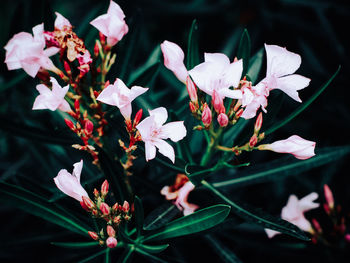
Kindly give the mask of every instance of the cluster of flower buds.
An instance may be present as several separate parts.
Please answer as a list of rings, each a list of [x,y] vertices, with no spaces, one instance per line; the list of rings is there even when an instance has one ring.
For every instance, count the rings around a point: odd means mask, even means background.
[[[120,224],[127,222],[131,219],[130,213],[130,206],[128,202],[124,201],[123,205],[116,203],[111,207],[104,201],[108,193],[109,189],[109,185],[107,180],[105,180],[102,185],[100,191],[94,188],[94,201],[87,197],[83,195],[81,204],[84,209],[92,214],[93,217],[98,218],[104,219],[107,223],[106,228],[102,229],[98,233],[91,231],[88,232],[91,238],[99,242],[100,245],[105,245],[110,248],[114,248],[117,244],[117,231]]]

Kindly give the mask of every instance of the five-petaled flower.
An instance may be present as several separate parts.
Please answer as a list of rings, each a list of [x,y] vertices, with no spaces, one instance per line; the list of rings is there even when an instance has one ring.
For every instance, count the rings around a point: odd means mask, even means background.
[[[45,46],[45,40],[43,32],[43,23],[33,27],[33,36],[29,33],[25,32],[21,32],[13,36],[5,46],[6,54],[5,62],[9,70],[13,70],[22,68],[27,74],[34,78],[38,72],[41,68],[53,71],[56,69],[49,57],[57,53],[59,49],[55,47],[50,47],[44,50]]]
[[[137,97],[146,92],[149,89],[138,86],[133,86],[130,90],[121,79],[117,78],[113,84],[107,86],[100,94],[96,99],[100,101],[109,105],[116,106],[118,107],[121,113],[126,120],[131,118],[132,108],[131,102]]]
[[[54,181],[57,187],[64,193],[80,202],[84,201],[82,200],[83,195],[84,197],[89,198],[87,193],[80,183],[80,177],[83,165],[83,159],[79,162],[74,164],[74,168],[72,174],[71,174],[65,169],[60,170],[58,174],[54,179]]]
[[[170,138],[169,139],[175,142],[179,141],[185,137],[187,132],[185,127],[183,121],[177,121],[168,123],[164,125],[168,117],[167,111],[164,107],[160,107],[153,110],[149,110],[150,116],[141,121],[136,127],[140,133],[142,139],[145,143],[145,153],[146,161],[153,159],[156,155],[156,147],[158,148],[159,152],[170,159],[174,164],[175,160],[175,155],[173,147],[163,140]]]
[[[290,196],[286,205],[282,210],[281,214],[281,218],[297,226],[304,231],[312,233],[312,227],[309,221],[305,218],[304,213],[312,209],[319,207],[319,204],[314,202],[318,197],[317,193],[313,192],[299,200],[294,194]],[[266,232],[269,238],[271,238],[277,234],[281,233],[270,229],[265,229]]]
[[[128,27],[124,20],[125,16],[120,6],[111,0],[107,13],[108,14],[101,15],[89,23],[100,31],[104,35],[107,37],[107,44],[110,46],[114,46],[117,42],[121,40],[124,35],[128,32]]]
[[[36,88],[39,92],[41,94],[37,96],[34,102],[32,110],[48,109],[52,111],[59,109],[66,112],[70,111],[71,109],[68,103],[64,98],[69,89],[69,85],[66,86],[62,88],[58,83],[56,79],[52,77],[51,76],[50,80],[52,84],[52,89],[50,90],[46,85],[42,84],[37,85]]]

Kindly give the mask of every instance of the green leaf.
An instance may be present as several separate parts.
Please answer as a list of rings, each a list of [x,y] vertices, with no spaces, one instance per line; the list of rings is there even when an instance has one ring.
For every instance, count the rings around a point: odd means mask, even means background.
[[[166,263],[168,262],[161,259],[160,258],[148,253],[148,252],[145,251],[137,247],[136,246],[135,251],[149,258],[154,259],[152,260],[158,262],[162,263]]]
[[[234,142],[247,125],[249,122],[250,121],[242,118],[240,118],[236,124],[224,133],[223,137],[223,141],[227,147],[232,147]]]
[[[128,246],[128,248],[124,250],[123,254],[119,257],[118,262],[119,263],[125,263],[130,262],[133,254],[134,248],[134,246]]]
[[[216,187],[232,186],[236,184],[242,184],[246,185],[274,179],[280,179],[286,176],[298,174],[319,166],[327,164],[332,162],[350,153],[350,146],[332,147],[316,150],[316,155],[310,159],[304,160],[298,160],[294,158],[292,160],[284,158],[263,165],[259,168],[253,168],[247,171],[242,171],[240,177],[225,181],[219,182],[212,184]]]
[[[208,241],[208,243],[212,246],[214,250],[213,251],[217,253],[217,254],[223,262],[230,263],[241,263],[241,260],[226,246],[219,241],[220,240],[211,235],[205,235],[205,237]]]
[[[51,242],[51,244],[59,247],[70,248],[74,249],[81,248],[89,248],[97,246],[99,246],[99,243],[95,241],[91,241],[93,242]]]
[[[180,210],[174,205],[168,203],[162,204],[164,205],[159,206],[154,210],[148,214],[148,215],[145,219],[144,228],[142,229],[147,230],[153,230],[159,228],[163,226],[176,216],[179,214]]]
[[[336,76],[340,70],[341,66],[339,66],[337,70],[326,83],[319,88],[309,99],[300,106],[293,112],[283,120],[277,123],[273,126],[267,130],[265,131],[265,135],[267,135],[273,132],[282,127],[286,124],[293,119],[308,107],[322,92],[326,89]]]
[[[140,198],[136,196],[135,197],[134,201],[135,211],[135,221],[136,225],[137,237],[139,237],[143,228],[144,220],[144,214],[142,202]]]
[[[213,193],[232,207],[232,211],[233,213],[249,222],[262,226],[262,227],[271,229],[280,232],[284,233],[302,240],[308,241],[309,239],[304,232],[294,225],[286,221],[279,218],[274,217],[267,213],[262,211],[255,208],[244,208],[228,198],[214,187],[214,186],[202,179],[202,184],[207,188],[213,192]]]
[[[7,132],[11,135],[17,136],[31,140],[37,141],[41,143],[57,144],[62,145],[71,145],[77,142],[77,138],[73,137],[67,137],[58,132],[49,131],[26,125],[17,122],[4,116],[0,116],[0,120],[1,124],[0,129],[1,129]]]
[[[22,81],[30,75],[26,74],[28,73],[22,72],[19,74],[14,78],[13,78],[9,81],[1,85],[0,86],[0,91],[3,92],[8,89],[14,86]]]
[[[0,181],[0,200],[7,203],[12,202],[13,206],[21,209],[29,213],[42,218],[48,221],[58,225],[76,233],[86,236],[88,231],[88,230],[63,214],[43,197],[37,195],[21,187],[4,182]]]
[[[246,28],[243,32],[242,34],[238,49],[237,56],[238,59],[243,59],[243,69],[242,76],[244,76],[246,74],[249,64],[251,49],[251,43],[249,34]]]
[[[151,247],[151,245],[139,244],[138,247],[142,249],[142,250],[147,252],[153,254],[159,253],[163,251],[167,248],[168,248],[169,244],[156,245],[152,245]]]
[[[104,254],[105,252],[106,254],[106,250],[110,249],[108,248],[106,249],[105,249],[94,254],[82,260],[78,261],[78,263],[83,263],[88,262],[97,257]]]
[[[188,38],[187,53],[187,57],[186,66],[188,70],[190,70],[194,67],[199,64],[200,58],[199,54],[198,41],[198,27],[196,19],[194,19],[192,23]]]
[[[193,183],[196,185],[200,185],[201,180],[205,178],[210,175],[210,174],[216,170],[216,166],[209,168],[203,167],[205,166],[187,164],[185,167],[185,172],[191,181]]]
[[[110,252],[110,248],[107,248],[105,251],[105,258],[104,262],[106,263],[110,263],[111,261]]]
[[[196,233],[210,228],[222,222],[228,215],[230,211],[230,207],[226,205],[215,205],[210,207],[202,209],[191,214],[180,218],[171,222],[167,224],[163,227],[146,236],[143,241],[151,241],[167,239]]]
[[[262,47],[254,56],[250,58],[249,65],[247,72],[247,78],[251,81],[253,85],[255,84],[257,80],[262,67],[263,58],[264,50]]]

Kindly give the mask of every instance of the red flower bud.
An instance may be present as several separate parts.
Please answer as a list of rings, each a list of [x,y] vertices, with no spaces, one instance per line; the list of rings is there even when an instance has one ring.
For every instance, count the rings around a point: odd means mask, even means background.
[[[130,119],[128,118],[129,119],[125,119],[126,128],[128,132],[131,132],[132,130],[132,124]]]
[[[216,90],[214,90],[212,96],[212,105],[213,105],[215,110],[218,114],[223,113],[225,112],[225,108],[223,104],[223,98],[221,98],[221,97]]]
[[[190,110],[193,114],[194,113],[197,111],[197,107],[195,105],[191,100],[189,103]]]
[[[75,110],[78,112],[80,111],[80,104],[79,100],[75,100],[74,105]]]
[[[91,134],[93,132],[94,126],[93,124],[90,120],[86,120],[85,123],[84,127],[87,133],[87,134]]]
[[[190,76],[187,76],[186,83],[186,87],[190,98],[192,102],[197,102],[198,98],[197,99],[197,94],[196,87],[194,83],[191,79]]]
[[[112,209],[113,211],[117,211],[119,206],[118,202],[116,202],[112,207]]]
[[[220,126],[222,127],[226,127],[228,123],[228,116],[224,113],[220,113],[217,118],[217,120]]]
[[[64,61],[64,68],[67,74],[70,75],[71,75],[72,71],[71,73],[71,69],[68,63],[66,62],[68,61]]]
[[[99,238],[98,234],[96,232],[88,231],[89,236],[94,240],[98,240]]]
[[[110,85],[110,81],[108,79],[105,83],[104,88],[106,88]]]
[[[88,197],[82,196],[83,201],[85,205],[88,209],[91,209],[95,207],[95,203],[89,198]]]
[[[130,206],[128,202],[126,201],[124,201],[123,206],[123,210],[124,212],[128,212],[130,208]]]
[[[115,237],[116,232],[115,231],[113,227],[109,225],[107,225],[107,233],[109,237]]]
[[[101,44],[104,45],[105,43],[106,38],[105,35],[100,32],[99,31],[99,36]]]
[[[94,56],[97,57],[99,53],[99,47],[96,41],[94,48]]]
[[[109,237],[108,239],[107,237],[106,243],[107,247],[112,248],[113,248],[117,246],[117,239],[113,237]]]
[[[118,223],[119,225],[121,221],[121,217],[120,216],[116,216],[115,218],[114,216],[113,223],[114,223],[118,225]]]
[[[89,209],[82,200],[80,203],[81,206],[84,210],[89,211]]]
[[[249,145],[250,147],[254,147],[257,143],[257,139],[258,140],[256,135],[255,134],[250,138]]]
[[[74,131],[75,130],[75,126],[72,121],[68,119],[64,119],[64,120],[66,124],[70,129]]]
[[[203,107],[202,117],[202,121],[205,127],[209,127],[212,121],[212,115],[211,111],[207,105],[206,102]]]
[[[260,112],[256,120],[254,128],[254,133],[257,134],[258,134],[259,130],[260,131],[262,124],[263,120],[262,113]]]
[[[93,192],[94,196],[97,198],[99,195],[99,191],[95,188]]]
[[[106,203],[102,202],[99,208],[103,215],[109,215],[110,211],[110,207]]]
[[[330,209],[333,210],[334,206],[334,200],[332,192],[327,184],[324,185],[324,190],[325,198]]]
[[[235,119],[236,119],[240,118],[244,111],[242,108],[238,110],[235,115]]]
[[[101,188],[101,193],[103,197],[107,195],[109,188],[109,184],[107,180],[105,180],[102,185]]]
[[[312,222],[315,228],[316,232],[321,233],[322,233],[322,229],[319,223],[316,219],[315,220],[313,217]]]
[[[136,114],[133,122],[133,127],[136,127],[139,123],[142,117],[143,111],[141,108]]]

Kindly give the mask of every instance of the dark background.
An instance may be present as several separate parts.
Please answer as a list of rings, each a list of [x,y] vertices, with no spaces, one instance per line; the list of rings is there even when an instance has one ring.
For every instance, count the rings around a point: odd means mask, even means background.
[[[349,144],[350,111],[349,100],[349,44],[350,6],[347,1],[306,1],[301,0],[259,1],[204,1],[179,1],[135,0],[117,2],[124,11],[130,31],[139,30],[139,42],[133,64],[135,68],[145,61],[154,48],[165,40],[173,41],[185,49],[189,30],[193,19],[197,19],[199,30],[199,47],[201,52],[224,52],[233,59],[243,29],[247,28],[251,37],[253,54],[261,48],[264,43],[285,46],[289,50],[301,55],[302,63],[298,73],[312,79],[309,87],[299,93],[303,101],[310,97],[318,87],[328,80],[341,64],[341,71],[324,93],[305,111],[291,122],[269,137],[270,141],[288,138],[292,133],[316,142],[317,147],[337,146]],[[236,227],[212,230],[219,242],[215,242],[208,237],[196,235],[172,241],[170,248],[165,252],[163,259],[178,262],[226,262],[216,254],[219,249],[215,244],[222,244],[229,251],[233,251],[242,262],[349,262],[345,255],[350,246],[340,249],[326,249],[321,246],[297,242],[293,239],[283,236],[268,241],[261,228],[244,224]],[[0,257],[1,262],[75,262],[90,253],[54,247],[49,242],[74,240],[75,236],[66,234],[62,229],[34,216],[30,216],[4,203],[0,208],[3,220],[0,239],[2,250]],[[107,11],[109,1],[72,1],[64,0],[50,1],[2,0],[0,11],[0,46],[4,46],[13,35],[21,31],[31,32],[33,26],[45,21],[45,29],[52,30],[55,11],[61,12],[76,28],[79,36],[86,40],[88,48],[92,49],[97,32],[87,23]],[[233,190],[237,198],[277,215],[285,204],[290,194],[294,193],[300,198],[313,191],[320,193],[320,202],[324,201],[322,194],[323,184],[327,183],[333,191],[337,202],[345,211],[350,212],[349,175],[349,157],[289,178]],[[54,186],[51,180],[63,166],[67,169],[82,156],[68,146],[61,148],[54,145],[48,145],[14,136],[3,127],[0,131],[0,165],[1,179],[23,184],[23,180],[34,188],[35,182],[47,187],[48,193]],[[56,124],[57,116],[49,112],[32,112],[31,107],[36,94],[34,88],[38,82],[28,77],[9,88],[5,85],[23,72],[8,72],[4,63],[0,67],[0,109],[1,117],[11,118],[19,123],[29,124],[60,131],[64,124]],[[283,96],[284,103],[276,118],[285,116],[299,105],[296,101]],[[251,155],[255,163],[280,157],[273,153],[264,155],[258,153]],[[146,194],[144,201],[146,212],[159,203]],[[171,90],[161,105],[172,107]],[[159,76],[154,85],[157,90],[167,85]],[[320,209],[309,214],[322,219],[324,215]],[[203,196],[200,190],[191,197],[196,201]],[[135,257],[135,262],[145,262],[145,258]],[[3,62],[5,54],[3,49],[0,56]],[[282,246],[282,242],[292,244],[288,247]],[[161,183],[154,183],[159,190]],[[94,167],[89,172],[95,173]]]

